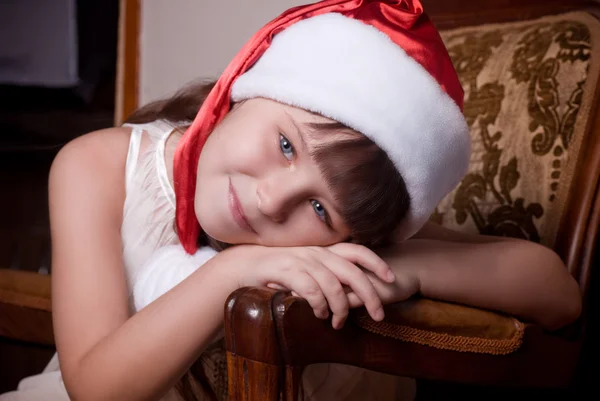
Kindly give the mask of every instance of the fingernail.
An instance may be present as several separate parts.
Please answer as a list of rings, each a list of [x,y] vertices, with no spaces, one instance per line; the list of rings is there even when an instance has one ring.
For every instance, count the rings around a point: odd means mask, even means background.
[[[396,278],[394,273],[390,270],[389,270],[387,274],[387,277],[390,282],[396,281],[395,280]]]
[[[384,316],[384,312],[383,307],[380,307],[375,314],[375,319],[376,321],[380,321],[383,320]]]

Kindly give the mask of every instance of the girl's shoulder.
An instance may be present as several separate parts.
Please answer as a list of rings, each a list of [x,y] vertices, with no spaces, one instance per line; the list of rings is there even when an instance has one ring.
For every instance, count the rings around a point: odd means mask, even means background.
[[[128,127],[113,127],[90,132],[74,139],[69,142],[59,151],[54,160],[52,166],[52,170],[60,169],[64,167],[70,167],[73,165],[95,170],[97,168],[117,168],[121,165],[124,165],[129,145],[132,128]]]
[[[117,205],[124,195],[118,190],[124,186],[124,174],[131,132],[131,127],[115,127],[95,131],[82,135],[68,142],[58,153],[52,163],[49,176],[50,196],[57,191],[73,194],[75,192],[85,192],[92,188],[101,188],[110,189],[115,198],[110,202]]]

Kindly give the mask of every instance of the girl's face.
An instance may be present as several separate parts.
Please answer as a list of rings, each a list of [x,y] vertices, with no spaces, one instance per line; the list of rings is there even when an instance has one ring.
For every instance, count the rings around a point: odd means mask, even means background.
[[[310,152],[314,147],[335,139],[330,135],[309,135],[307,124],[331,121],[305,111],[269,100],[258,98],[246,101],[236,106],[209,137],[199,158],[195,202],[195,212],[202,229],[210,236],[220,241],[232,244],[256,244],[270,246],[285,246],[328,245],[346,240],[350,232],[337,210],[338,206],[317,164],[310,156]]]

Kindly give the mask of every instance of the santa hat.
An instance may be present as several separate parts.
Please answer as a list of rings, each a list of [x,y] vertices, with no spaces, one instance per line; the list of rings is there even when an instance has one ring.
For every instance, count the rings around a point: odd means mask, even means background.
[[[254,97],[263,97],[311,111],[340,122],[367,136],[386,152],[402,176],[410,198],[409,210],[397,230],[398,238],[405,239],[416,233],[426,222],[438,203],[460,182],[468,169],[470,150],[470,135],[462,113],[463,91],[443,41],[418,1],[330,0],[291,9],[266,25],[246,44],[226,69],[180,142],[175,157],[175,188],[177,204],[176,220],[179,237],[187,252],[194,253],[200,229],[194,211],[194,199],[198,158],[208,136],[230,109],[231,103]]]

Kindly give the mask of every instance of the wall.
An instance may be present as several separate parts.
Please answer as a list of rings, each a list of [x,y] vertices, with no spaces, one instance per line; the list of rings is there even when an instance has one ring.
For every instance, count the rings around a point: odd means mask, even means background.
[[[41,86],[50,87],[70,87],[78,84],[78,59],[77,36],[76,4],[75,0],[20,0],[18,1],[0,1],[0,84]]]
[[[247,40],[266,23],[290,7],[315,2],[308,0],[141,0],[139,105],[144,104],[152,100],[171,94],[186,83],[195,79],[216,78]]]

